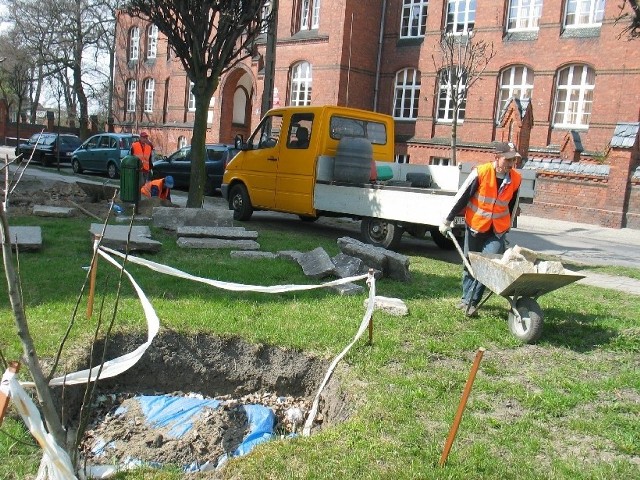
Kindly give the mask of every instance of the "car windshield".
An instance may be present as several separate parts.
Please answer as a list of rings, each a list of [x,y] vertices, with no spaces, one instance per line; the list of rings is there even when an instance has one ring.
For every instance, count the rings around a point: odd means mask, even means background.
[[[133,142],[137,140],[139,138],[137,137],[127,136],[125,137],[121,137],[120,142],[121,148],[130,149]]]

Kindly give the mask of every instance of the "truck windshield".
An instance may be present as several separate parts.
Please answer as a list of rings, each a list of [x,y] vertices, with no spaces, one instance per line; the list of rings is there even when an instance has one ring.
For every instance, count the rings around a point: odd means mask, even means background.
[[[338,140],[345,136],[367,138],[373,144],[379,144],[383,145],[387,143],[387,137],[386,126],[384,123],[334,115],[331,117],[330,126],[331,138]]]

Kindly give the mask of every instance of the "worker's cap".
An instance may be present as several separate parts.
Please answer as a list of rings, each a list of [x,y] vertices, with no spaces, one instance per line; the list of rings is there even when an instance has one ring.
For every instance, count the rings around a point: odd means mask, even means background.
[[[506,143],[507,142],[500,142],[495,145],[495,150],[496,154],[502,156],[506,159],[512,159],[517,157],[521,157],[521,156],[516,149],[514,144],[510,142]]]
[[[145,131],[144,131],[140,133],[140,137],[144,137],[145,138],[149,136],[147,132]]]
[[[172,176],[166,176],[164,180],[165,186],[170,189],[174,187],[174,180]]]

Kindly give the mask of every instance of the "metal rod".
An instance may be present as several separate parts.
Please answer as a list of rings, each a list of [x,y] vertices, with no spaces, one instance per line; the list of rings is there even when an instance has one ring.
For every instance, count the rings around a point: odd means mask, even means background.
[[[486,348],[480,347],[476,354],[473,365],[466,383],[460,402],[443,451],[438,466],[443,467],[446,462],[458,429],[467,401],[469,395],[471,391],[479,365]]]

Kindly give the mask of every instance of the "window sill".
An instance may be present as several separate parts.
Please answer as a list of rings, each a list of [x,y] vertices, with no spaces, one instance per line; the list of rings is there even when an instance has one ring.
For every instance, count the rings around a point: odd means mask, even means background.
[[[534,41],[538,39],[538,30],[532,31],[524,31],[511,31],[507,32],[503,38],[505,42],[518,41]]]
[[[562,38],[596,38],[600,37],[601,30],[600,26],[586,26],[582,27],[565,27],[560,36]]]
[[[424,42],[424,36],[419,36],[421,37],[407,37],[399,38],[396,43],[397,48],[398,47],[404,47],[419,46],[423,44]]]

